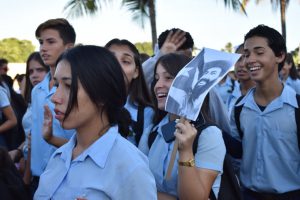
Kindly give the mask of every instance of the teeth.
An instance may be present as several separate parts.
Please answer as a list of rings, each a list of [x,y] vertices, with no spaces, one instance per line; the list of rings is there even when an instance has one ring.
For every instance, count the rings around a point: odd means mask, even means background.
[[[251,72],[252,71],[255,71],[260,69],[262,68],[258,66],[254,66],[249,68]]]
[[[157,97],[161,98],[162,97],[166,97],[168,95],[165,93],[157,93]]]

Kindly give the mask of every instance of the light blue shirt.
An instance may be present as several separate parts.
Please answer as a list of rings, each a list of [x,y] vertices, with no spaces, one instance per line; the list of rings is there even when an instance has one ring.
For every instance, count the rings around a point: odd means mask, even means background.
[[[161,51],[159,49],[156,53],[155,51],[155,55],[150,57],[144,62],[142,63],[142,67],[146,83],[150,89],[151,85],[151,84],[154,78],[154,71],[155,65],[158,59],[163,55]]]
[[[57,87],[53,87],[49,92],[50,72],[45,76],[44,80],[34,87],[31,94],[32,104],[31,103],[32,109],[32,116],[33,124],[32,122],[31,143],[31,167],[32,175],[36,176],[40,176],[44,170],[49,159],[52,154],[57,148],[49,144],[44,140],[42,134],[44,115],[44,105],[48,105],[51,111],[53,116],[55,115],[54,110],[54,105],[51,101],[51,98],[55,91]],[[63,138],[69,139],[73,134],[74,130],[67,131],[63,129],[57,119],[53,118],[53,135]]]
[[[0,87],[0,120],[2,120],[2,112],[3,108],[8,107],[6,106],[10,106],[10,103],[8,95],[5,89],[1,85]],[[6,146],[6,142],[4,136],[5,135],[0,134],[0,145],[2,146]]]
[[[214,87],[220,96],[224,104],[225,106],[227,101],[227,100],[232,92],[235,86],[235,85],[234,81],[233,84],[229,75],[228,74],[224,83],[219,83],[214,86]],[[234,82],[234,87],[233,85]]]
[[[169,115],[167,115],[153,130],[157,129],[158,133],[149,151],[148,143],[148,139],[150,132],[150,128],[147,133],[144,133],[142,137],[139,145],[139,149],[147,155],[149,159],[150,168],[155,178],[157,189],[160,192],[162,192],[178,197],[177,187],[178,181],[178,160],[179,156],[177,152],[176,158],[172,172],[170,180],[166,180],[165,177],[170,160],[172,151],[173,150],[174,142],[166,143],[163,137],[161,130],[161,126],[169,122]],[[220,129],[214,126],[210,126],[202,131],[198,141],[198,145],[197,152],[195,155],[195,164],[197,168],[203,168],[218,171],[219,174],[213,185],[213,190],[217,197],[217,195],[219,190],[221,178],[221,174],[223,169],[223,163],[226,151],[224,143]]]
[[[154,113],[154,110],[150,107],[145,107],[144,110],[144,121],[143,132],[150,126],[152,126],[152,121]],[[128,110],[131,116],[132,120],[136,121],[137,123],[138,111],[138,106],[131,103],[130,103],[128,99],[124,107]],[[127,136],[129,137],[127,139],[135,145],[137,145],[136,142],[135,138],[135,134],[132,130],[130,131],[134,134],[131,136]]]
[[[28,151],[28,141],[27,137],[30,132],[31,132],[32,122],[32,115],[31,104],[29,104],[25,113],[23,116],[22,120],[22,124],[25,135],[26,135],[25,140],[25,145],[23,147],[23,151],[24,157],[27,161]]]
[[[39,186],[35,194],[34,199],[39,200],[47,199],[68,200],[74,200],[79,197],[85,198],[89,200],[104,200],[108,199],[123,200],[153,200],[157,199],[157,192],[154,179],[148,165],[148,160],[145,155],[141,152],[133,145],[118,133],[118,126],[113,126],[107,132],[72,161],[72,152],[76,143],[76,134],[70,140],[70,141],[56,151],[51,158],[44,173],[41,176]]]
[[[243,108],[240,114],[240,126],[243,133],[242,146],[243,144],[243,155],[241,164],[240,177],[242,185],[247,188],[259,192],[278,193],[282,193],[300,189],[300,156],[296,131],[297,129],[295,118],[295,107],[298,107],[294,91],[289,87],[284,87],[282,94],[267,105],[262,112],[254,100],[254,94],[255,88],[252,88],[237,106],[244,104]],[[234,112],[231,113],[231,126],[233,136],[240,139],[235,123]]]
[[[228,115],[230,118],[231,112],[237,100],[242,94],[240,89],[240,85],[238,84],[237,84],[238,86],[234,88],[233,92],[230,95],[227,100],[226,106],[228,110],[228,114],[230,115]]]
[[[285,83],[287,85],[294,89],[296,93],[300,95],[300,79],[298,79],[294,80],[289,77],[288,77]]]
[[[10,103],[7,92],[6,91],[1,85],[0,87],[0,107],[1,111],[0,112],[2,112],[2,109],[8,106],[10,106]]]

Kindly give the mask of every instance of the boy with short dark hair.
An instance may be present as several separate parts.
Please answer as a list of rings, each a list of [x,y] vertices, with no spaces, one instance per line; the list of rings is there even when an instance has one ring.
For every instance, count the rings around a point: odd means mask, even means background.
[[[60,18],[48,20],[38,26],[35,33],[36,37],[40,44],[40,54],[44,63],[50,67],[50,71],[46,76],[43,81],[34,87],[31,94],[32,96],[32,118],[31,141],[31,171],[33,176],[32,187],[34,192],[38,185],[39,177],[43,172],[51,155],[56,149],[56,147],[49,144],[48,143],[52,136],[56,136],[56,146],[58,147],[65,143],[73,134],[74,130],[67,131],[63,129],[57,119],[53,119],[52,125],[53,135],[48,135],[46,139],[43,135],[44,115],[44,107],[46,104],[54,115],[54,105],[51,101],[51,98],[57,88],[52,86],[54,85],[53,77],[55,70],[57,61],[60,55],[66,50],[73,47],[75,43],[76,35],[73,27],[67,20]]]
[[[286,54],[286,46],[285,41],[279,32],[274,29],[264,25],[260,25],[250,30],[245,36],[244,41],[244,54],[246,67],[250,74],[251,78],[256,84],[235,107],[243,105],[240,115],[240,129],[243,134],[239,134],[234,116],[234,112],[231,113],[231,122],[232,134],[236,137],[242,140],[243,148],[243,155],[241,163],[240,175],[241,183],[244,188],[243,194],[245,200],[285,199],[294,200],[299,199],[300,193],[300,156],[297,139],[297,125],[295,121],[295,110],[298,106],[296,99],[296,93],[289,87],[284,86],[279,79],[279,72],[284,63]]]

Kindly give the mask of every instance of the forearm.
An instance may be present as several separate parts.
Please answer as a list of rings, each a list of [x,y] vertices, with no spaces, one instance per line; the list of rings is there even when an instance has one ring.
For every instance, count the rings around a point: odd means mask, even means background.
[[[145,61],[142,65],[142,67],[145,79],[148,86],[150,87],[154,77],[154,68],[157,61],[162,55],[159,51],[158,54],[152,57],[151,57]]]
[[[16,127],[17,121],[12,119],[10,120],[6,120],[0,127],[0,134],[14,127],[15,125]]]
[[[180,166],[179,164],[178,169],[178,193],[179,199],[199,200],[203,199],[207,200],[208,199],[208,195],[206,194],[204,185],[199,178],[198,175],[196,166],[191,167],[185,166]],[[192,152],[188,153],[180,154],[179,161],[187,161],[194,158],[194,156]]]
[[[162,192],[157,192],[157,199],[160,200],[176,200],[176,197]]]

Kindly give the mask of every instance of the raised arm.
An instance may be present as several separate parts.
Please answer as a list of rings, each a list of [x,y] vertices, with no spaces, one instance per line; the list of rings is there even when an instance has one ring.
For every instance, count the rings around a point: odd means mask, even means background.
[[[201,168],[197,168],[194,163],[195,159],[192,148],[194,140],[196,136],[197,132],[196,128],[190,123],[187,120],[183,123],[179,123],[175,126],[180,130],[175,133],[179,143],[179,162],[184,162],[191,161],[191,166],[186,166],[179,164],[178,169],[178,189],[179,199],[200,200],[208,200],[212,186],[218,174],[218,172],[214,170],[207,169]]]

